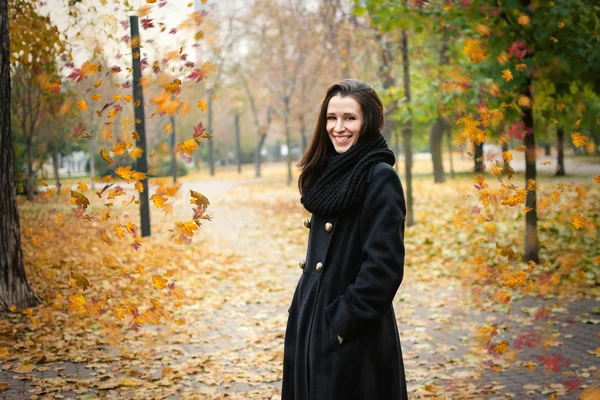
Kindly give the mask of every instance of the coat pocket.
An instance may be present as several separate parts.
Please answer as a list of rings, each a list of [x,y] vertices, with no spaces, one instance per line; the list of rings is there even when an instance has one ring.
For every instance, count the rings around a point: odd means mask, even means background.
[[[328,351],[336,351],[340,350],[343,345],[345,341],[345,339],[340,345],[338,338],[337,339],[337,334],[333,329],[327,318],[326,317],[327,323],[328,334],[327,341],[327,347]]]

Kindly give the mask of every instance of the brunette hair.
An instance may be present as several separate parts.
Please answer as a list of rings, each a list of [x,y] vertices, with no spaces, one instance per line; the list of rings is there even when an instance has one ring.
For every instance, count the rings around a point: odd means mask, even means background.
[[[325,98],[322,103],[310,145],[303,157],[297,165],[302,170],[298,182],[299,191],[301,195],[305,192],[316,173],[325,166],[328,150],[334,147],[330,140],[326,129],[327,119],[327,110],[330,99],[338,94],[343,97],[350,96],[360,104],[364,117],[359,136],[369,139],[378,135],[384,126],[384,110],[382,102],[373,88],[368,84],[356,79],[345,79],[328,87]]]

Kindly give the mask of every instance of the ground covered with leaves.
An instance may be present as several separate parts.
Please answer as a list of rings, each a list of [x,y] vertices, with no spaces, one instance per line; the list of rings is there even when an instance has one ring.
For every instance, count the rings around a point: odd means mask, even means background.
[[[134,189],[123,185],[125,195],[101,213],[103,200],[92,199],[88,211],[69,204],[67,195],[41,196],[31,203],[20,202],[21,224],[28,278],[43,304],[35,309],[11,312],[0,321],[1,387],[6,398],[193,398],[279,398],[287,309],[301,271],[297,263],[305,254],[308,233],[301,223],[308,215],[299,202],[298,191],[277,178],[250,182],[187,182],[175,187],[166,183],[152,188],[174,199],[165,207],[152,206],[152,238],[139,239],[136,207],[125,207]],[[415,225],[406,229],[406,276],[394,302],[400,329],[409,390],[412,397],[485,398],[593,398],[599,394],[600,374],[596,367],[600,353],[600,311],[597,304],[600,275],[597,230],[599,225],[600,185],[590,177],[569,182],[544,179],[537,182],[541,262],[537,264],[519,262],[524,240],[524,211],[517,201],[514,207],[500,205],[516,193],[492,177],[471,175],[436,186],[424,180],[415,181]],[[211,204],[201,225],[185,225],[195,212],[190,204],[190,190],[207,195]]]

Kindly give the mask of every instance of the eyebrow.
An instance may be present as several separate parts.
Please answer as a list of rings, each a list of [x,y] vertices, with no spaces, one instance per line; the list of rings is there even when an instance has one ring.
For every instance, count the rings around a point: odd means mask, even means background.
[[[346,112],[347,113],[343,113],[343,115],[347,115],[356,116],[358,115],[354,113],[350,113]],[[327,115],[334,115],[337,113],[334,113],[328,112]]]

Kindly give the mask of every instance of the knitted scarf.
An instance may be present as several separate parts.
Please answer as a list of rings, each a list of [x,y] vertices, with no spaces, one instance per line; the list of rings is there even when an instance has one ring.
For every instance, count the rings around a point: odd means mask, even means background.
[[[389,149],[383,135],[379,134],[375,138],[369,139],[362,137],[344,153],[339,154],[334,150],[328,153],[327,163],[324,169],[319,175],[315,176],[300,200],[308,212],[323,216],[339,216],[356,209],[362,202],[366,193],[368,178],[372,167],[380,162],[385,162],[391,165],[395,164],[395,154]]]

